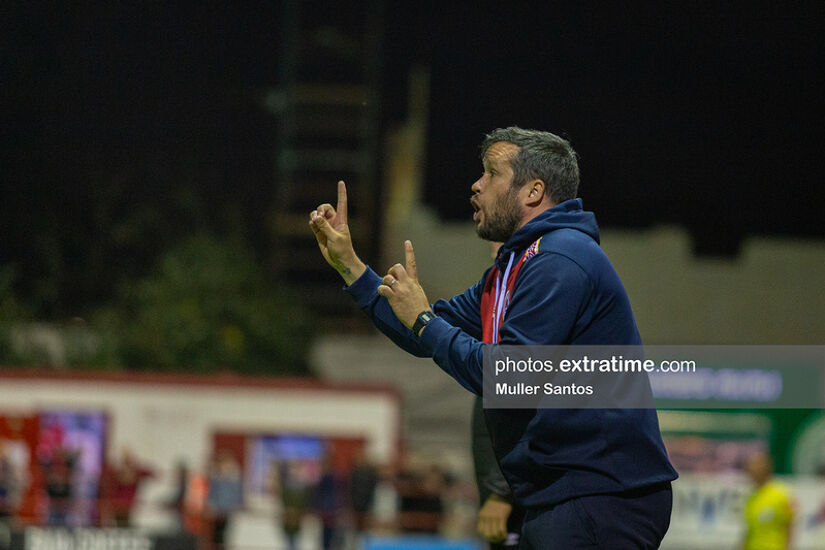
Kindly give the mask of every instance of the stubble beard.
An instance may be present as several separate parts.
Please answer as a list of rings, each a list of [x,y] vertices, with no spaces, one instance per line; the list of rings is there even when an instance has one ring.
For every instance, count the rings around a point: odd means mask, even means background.
[[[494,242],[499,242],[503,243],[507,241],[517,229],[522,218],[521,206],[518,201],[518,190],[513,187],[501,197],[500,201],[492,212],[485,212],[485,218],[483,222],[477,224],[476,229],[478,236],[483,239]]]

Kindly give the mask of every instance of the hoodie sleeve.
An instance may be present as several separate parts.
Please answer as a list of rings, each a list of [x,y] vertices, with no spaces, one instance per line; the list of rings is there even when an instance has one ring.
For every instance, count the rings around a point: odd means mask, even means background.
[[[587,303],[592,292],[592,285],[589,278],[579,265],[565,256],[553,253],[541,253],[526,263],[519,274],[505,319],[500,329],[501,345],[560,345],[568,342],[579,312]],[[482,391],[482,371],[484,350],[487,344],[443,319],[434,319],[421,333],[421,342],[439,366],[468,390],[480,395]]]
[[[409,353],[418,357],[431,357],[432,353],[411,330],[404,326],[395,315],[388,301],[376,292],[381,283],[381,278],[368,266],[366,272],[351,285],[343,289],[354,298],[359,306],[370,318],[378,329],[400,347]],[[480,301],[482,289],[487,273],[482,279],[462,294],[457,295],[449,300],[439,300],[431,307],[438,316],[438,320],[459,328],[476,337],[481,339]]]

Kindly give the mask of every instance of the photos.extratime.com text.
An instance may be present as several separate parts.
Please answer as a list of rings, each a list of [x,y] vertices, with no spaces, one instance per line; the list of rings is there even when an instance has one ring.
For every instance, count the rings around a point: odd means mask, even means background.
[[[552,359],[545,359],[537,360],[530,357],[523,359],[513,359],[509,357],[495,360],[495,376],[505,373],[536,373],[545,372],[578,373],[623,373],[644,372],[648,373],[659,372],[696,372],[696,362],[691,360],[660,360],[625,358],[621,355],[601,359],[585,356],[578,359],[561,359],[556,366]]]
[[[825,404],[825,346],[532,346],[497,345],[484,347],[482,391],[485,408],[682,408],[822,408]]]

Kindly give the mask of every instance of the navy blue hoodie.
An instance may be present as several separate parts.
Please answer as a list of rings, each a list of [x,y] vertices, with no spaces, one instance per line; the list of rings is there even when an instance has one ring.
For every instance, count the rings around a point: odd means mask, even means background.
[[[543,508],[578,496],[621,492],[671,481],[678,477],[666,455],[654,409],[549,409],[515,410],[487,409],[485,414],[497,458],[517,500],[526,508]],[[584,211],[580,199],[572,199],[542,213],[517,230],[500,249],[495,264],[503,272],[512,253],[517,258],[541,236],[537,254],[524,264],[519,273],[499,335],[501,345],[641,345],[641,341],[624,287],[599,244],[599,230],[593,213]],[[376,293],[381,278],[370,269],[347,289],[382,332],[405,350],[419,357],[431,357],[441,368],[471,392],[482,393],[482,358],[487,344],[482,341],[481,296],[489,269],[475,286],[449,300],[438,300],[432,307],[438,316],[424,329],[419,339],[395,317],[387,300]]]

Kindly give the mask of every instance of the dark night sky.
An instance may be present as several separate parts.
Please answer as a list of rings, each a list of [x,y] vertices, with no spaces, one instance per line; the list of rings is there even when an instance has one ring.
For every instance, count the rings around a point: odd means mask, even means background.
[[[732,251],[741,235],[771,233],[823,236],[822,146],[825,141],[822,112],[825,53],[822,43],[825,10],[820,3],[816,9],[774,7],[724,7],[709,3],[683,3],[687,7],[646,9],[615,2],[588,9],[576,3],[540,10],[501,8],[479,14],[454,14],[436,27],[441,52],[433,57],[433,99],[429,172],[429,197],[441,205],[442,214],[461,210],[467,194],[451,197],[456,178],[466,188],[479,170],[476,158],[457,158],[453,144],[479,143],[479,136],[494,126],[515,124],[566,133],[581,155],[582,179],[581,193],[587,207],[595,209],[603,225],[642,226],[659,222],[678,222],[692,230],[699,250],[713,252]]]
[[[693,233],[698,252],[734,253],[742,235],[775,234],[823,237],[823,99],[825,4],[680,2],[673,5],[593,2],[527,7],[527,3],[425,3],[402,0],[386,2],[383,117],[387,127],[404,116],[406,76],[412,63],[430,63],[432,85],[426,197],[445,218],[467,219],[469,187],[479,172],[478,146],[486,130],[512,124],[551,130],[569,137],[580,154],[583,180],[580,194],[604,226],[646,226],[662,222],[684,224]],[[272,200],[274,121],[259,105],[260,91],[278,85],[282,17],[278,2],[236,2],[204,7],[201,2],[39,3],[11,1],[0,6],[0,159],[2,262],[30,264],[26,270],[48,269],[49,244],[42,236],[66,226],[59,252],[67,263],[97,261],[103,269],[113,258],[94,255],[100,226],[124,231],[115,261],[139,263],[150,260],[127,231],[145,231],[143,237],[162,244],[168,235],[202,226],[229,228],[240,217],[265,223],[262,205]],[[331,21],[353,19],[342,2],[313,1]],[[203,204],[195,213],[184,206],[193,195]],[[124,228],[109,222],[131,220]]]

